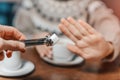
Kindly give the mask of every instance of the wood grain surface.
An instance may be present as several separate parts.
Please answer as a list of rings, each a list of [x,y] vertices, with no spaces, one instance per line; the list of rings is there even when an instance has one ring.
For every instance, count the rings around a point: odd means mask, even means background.
[[[36,68],[31,74],[24,76],[16,78],[10,78],[0,77],[0,80],[120,80],[120,66],[119,66],[117,61],[112,63],[107,63],[103,64],[99,63],[95,63],[93,64],[87,63],[83,65],[74,66],[70,67],[60,67],[52,65],[49,64],[40,59],[40,58],[35,49],[31,47],[27,49],[26,53],[23,53],[22,56],[24,58],[31,61],[35,64]]]

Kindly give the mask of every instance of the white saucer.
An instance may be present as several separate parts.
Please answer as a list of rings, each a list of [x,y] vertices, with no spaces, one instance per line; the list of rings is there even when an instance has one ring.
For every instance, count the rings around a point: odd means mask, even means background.
[[[44,61],[57,66],[73,66],[82,64],[84,61],[84,59],[82,57],[76,56],[75,57],[73,60],[66,62],[60,62],[50,59],[46,57],[41,57]]]
[[[0,76],[9,77],[17,77],[26,75],[33,71],[35,67],[33,63],[29,61],[22,60],[22,65],[20,69],[16,70],[10,70],[5,68],[4,65],[1,65],[0,68]]]

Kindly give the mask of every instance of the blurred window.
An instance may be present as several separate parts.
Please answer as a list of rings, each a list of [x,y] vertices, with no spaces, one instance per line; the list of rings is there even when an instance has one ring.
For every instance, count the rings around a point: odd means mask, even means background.
[[[0,2],[0,24],[7,25],[12,25],[12,21],[14,16],[13,9],[14,3],[10,2]]]

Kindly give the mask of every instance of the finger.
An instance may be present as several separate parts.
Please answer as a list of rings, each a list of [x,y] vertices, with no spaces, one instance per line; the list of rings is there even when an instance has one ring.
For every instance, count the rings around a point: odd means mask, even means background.
[[[75,45],[68,44],[67,47],[70,51],[80,56],[84,56],[84,52],[79,48]]]
[[[102,40],[100,39],[103,37],[99,37],[99,35],[92,34],[94,35],[90,35],[88,36],[83,38],[84,41],[89,44],[94,44],[99,43],[97,42]],[[103,41],[104,39],[105,38],[102,39]]]
[[[79,33],[84,36],[85,36],[89,35],[88,31],[83,27],[85,26],[82,26],[72,18],[70,17],[66,19],[69,21],[73,26],[74,24],[74,28],[75,26],[78,31],[79,29]]]
[[[15,40],[26,39],[26,37],[20,32],[15,28],[11,27],[7,27],[9,26],[5,27],[7,26],[3,27],[2,26],[1,30],[0,30],[2,35],[0,36],[3,38],[9,40],[10,39]],[[6,28],[7,28],[7,29],[6,30]]]
[[[69,33],[70,31],[72,35],[73,34],[76,38],[81,39],[83,37],[81,33],[79,31],[75,26],[76,25],[71,24],[71,23],[64,19],[61,19],[62,24],[69,30]]]
[[[48,56],[46,57],[51,58],[50,53],[51,49],[48,47],[44,45],[40,46],[36,46],[36,48],[41,57],[43,57]]]
[[[90,26],[90,25],[85,22],[81,20],[78,20],[78,21],[82,26],[86,28],[87,31],[91,34],[97,33],[95,32],[97,31]]]
[[[52,52],[50,48],[46,46],[45,49],[46,47],[46,56],[51,59],[52,57]]]
[[[52,47],[50,45],[50,47],[45,45],[44,50],[45,48],[45,52],[46,54],[44,55],[50,59],[52,59],[53,55],[52,51]]]
[[[7,50],[18,51],[25,52],[25,44],[21,42],[10,40],[4,40],[0,38],[0,50]]]
[[[78,39],[70,32],[69,31],[64,25],[60,24],[59,27],[62,32],[73,41],[76,42]]]
[[[53,47],[51,46],[46,46],[49,47],[50,51],[54,50],[53,49]]]
[[[16,40],[25,40],[26,39],[25,35],[24,35],[16,29],[14,30],[13,31],[13,35]]]
[[[0,61],[4,59],[4,55],[3,51],[0,51]]]
[[[53,57],[53,54],[51,50],[48,55],[47,53],[47,57],[50,59],[54,58]]]
[[[80,40],[76,42],[76,45],[80,48],[85,48],[89,46],[89,45],[86,41],[82,40]]]
[[[49,49],[48,51],[49,47],[45,45],[41,45],[39,46],[35,46],[35,48],[36,48],[38,52],[41,57],[44,57],[48,55],[49,51]],[[34,39],[43,38],[48,35],[50,34],[46,32],[43,32],[35,35],[34,34]],[[51,51],[51,48],[50,49]]]
[[[43,46],[35,46],[36,49],[41,57],[45,57],[47,53],[45,47],[45,45],[41,45]]]
[[[87,36],[86,36],[81,40],[83,41],[87,44],[90,45],[91,43],[92,42],[93,42],[92,38],[90,37],[91,35]]]

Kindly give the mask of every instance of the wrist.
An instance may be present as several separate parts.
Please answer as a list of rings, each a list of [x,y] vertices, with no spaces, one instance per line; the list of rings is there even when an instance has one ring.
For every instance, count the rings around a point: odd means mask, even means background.
[[[113,56],[114,50],[114,48],[111,42],[108,42],[109,48],[107,55],[107,56],[104,58],[109,59]]]
[[[107,43],[109,44],[109,52],[108,50],[109,53],[107,54],[111,55],[114,51],[114,48],[111,42]]]

